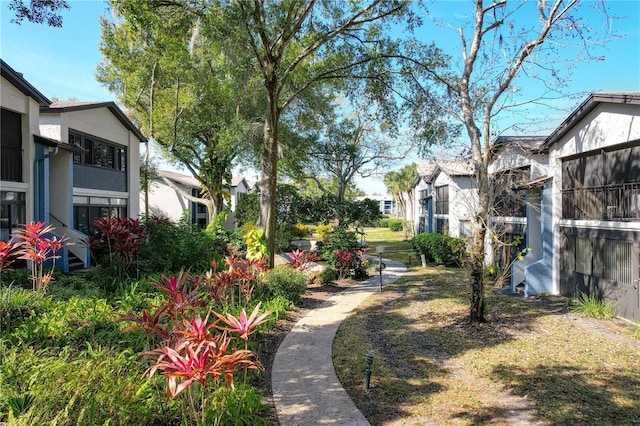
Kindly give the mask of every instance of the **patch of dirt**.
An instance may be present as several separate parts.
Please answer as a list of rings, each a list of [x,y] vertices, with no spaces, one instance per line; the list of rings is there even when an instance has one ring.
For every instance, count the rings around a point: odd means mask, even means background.
[[[299,320],[312,310],[322,306],[334,295],[359,283],[351,280],[342,280],[334,283],[323,285],[316,282],[309,285],[306,292],[301,299],[296,305],[295,309],[287,313],[287,317],[278,321],[274,328],[261,340],[257,341],[258,347],[258,357],[264,368],[254,385],[265,392],[262,403],[265,408],[263,415],[268,421],[275,425],[279,425],[279,422],[273,398],[273,394],[271,384],[271,373],[273,361],[279,345]]]

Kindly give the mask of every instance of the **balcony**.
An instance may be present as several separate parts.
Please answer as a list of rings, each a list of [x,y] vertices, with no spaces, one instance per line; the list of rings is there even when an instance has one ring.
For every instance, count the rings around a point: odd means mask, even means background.
[[[1,164],[0,170],[1,180],[5,181],[22,182],[22,149],[8,146],[2,145],[0,154]]]
[[[562,191],[562,213],[564,219],[598,220],[617,221],[640,221],[640,183],[626,183],[617,185],[583,188],[576,188]]]

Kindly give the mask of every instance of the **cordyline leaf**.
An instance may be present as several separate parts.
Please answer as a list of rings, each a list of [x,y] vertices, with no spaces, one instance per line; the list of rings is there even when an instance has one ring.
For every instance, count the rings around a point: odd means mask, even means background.
[[[258,316],[261,301],[255,308],[249,318],[247,318],[245,309],[240,312],[239,319],[228,313],[225,317],[214,311],[214,314],[223,322],[230,327],[221,327],[216,325],[216,328],[227,331],[239,333],[241,338],[247,341],[249,336],[255,329],[259,325],[265,322],[267,318],[273,311],[272,309]]]

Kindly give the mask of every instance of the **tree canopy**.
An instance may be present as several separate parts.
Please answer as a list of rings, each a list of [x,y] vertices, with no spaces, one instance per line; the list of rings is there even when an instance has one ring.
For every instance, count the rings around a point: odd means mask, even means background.
[[[229,49],[225,45],[226,24],[221,17],[213,14],[204,15],[183,5],[156,7],[155,3],[113,0],[111,4],[116,19],[102,19],[102,42],[100,47],[104,58],[99,67],[98,79],[118,95],[120,101],[132,110],[134,117],[145,133],[157,142],[169,159],[187,168],[199,182],[204,190],[199,198],[183,192],[183,196],[195,202],[207,204],[211,218],[222,211],[231,178],[232,169],[240,156],[253,152],[251,144],[257,135],[255,121],[261,119],[256,112],[261,101],[259,83],[248,57],[241,50]]]

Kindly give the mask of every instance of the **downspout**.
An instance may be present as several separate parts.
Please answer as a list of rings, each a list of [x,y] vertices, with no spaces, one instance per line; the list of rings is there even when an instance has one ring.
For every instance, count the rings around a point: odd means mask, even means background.
[[[34,180],[34,194],[36,199],[34,215],[35,214],[36,221],[42,221],[49,224],[48,210],[45,206],[45,197],[48,192],[48,181],[45,180],[47,173],[45,173],[46,165],[44,160],[45,160],[57,155],[59,149],[57,146],[53,147],[48,146],[48,149],[54,148],[53,149],[45,153],[37,155],[34,161],[34,169],[35,173]],[[43,151],[45,150],[44,145],[40,145],[43,147]]]

